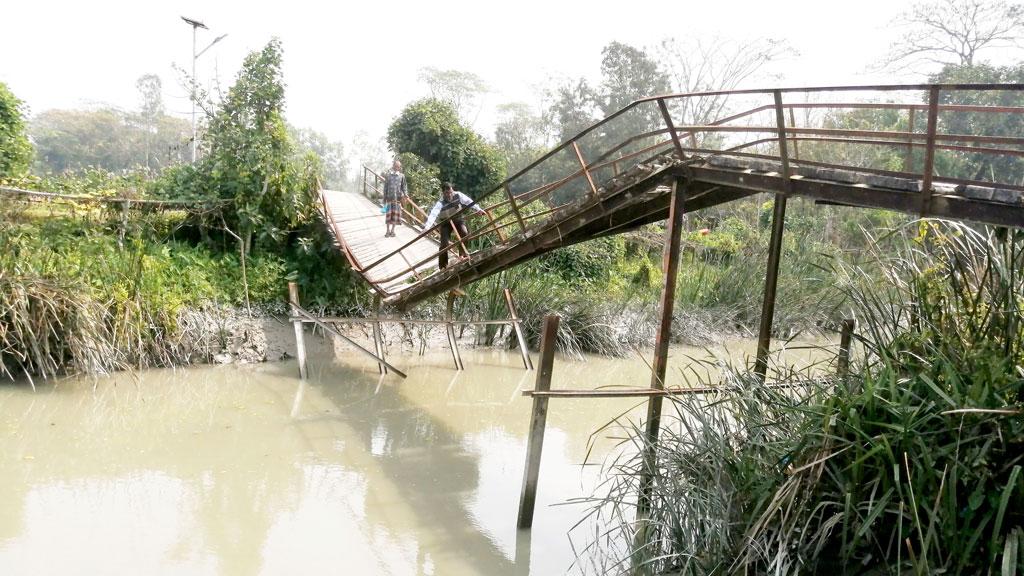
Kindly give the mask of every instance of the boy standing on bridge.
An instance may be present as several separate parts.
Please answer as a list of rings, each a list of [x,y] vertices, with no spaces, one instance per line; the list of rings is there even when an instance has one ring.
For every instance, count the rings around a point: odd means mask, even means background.
[[[385,175],[384,182],[383,198],[386,208],[385,220],[386,224],[386,232],[385,237],[395,237],[395,226],[402,224],[402,205],[408,193],[407,185],[400,161],[396,159],[393,164],[392,170]]]
[[[455,191],[451,183],[447,182],[442,185],[442,198],[433,206],[423,228],[428,231],[439,217],[442,222],[449,220],[440,227],[440,240],[439,269],[446,268],[448,261],[448,246],[453,227],[457,230],[460,238],[468,237],[469,231],[460,211],[465,207],[471,207],[479,214],[486,214],[486,211],[479,207],[476,202],[462,192]],[[460,240],[458,247],[461,258],[469,257],[464,244]]]

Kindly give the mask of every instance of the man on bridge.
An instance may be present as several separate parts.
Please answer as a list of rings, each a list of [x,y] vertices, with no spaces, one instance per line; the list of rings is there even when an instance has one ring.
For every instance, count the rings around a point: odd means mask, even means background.
[[[440,240],[439,269],[446,268],[448,261],[448,246],[453,227],[457,230],[459,237],[458,248],[461,258],[467,258],[468,254],[462,239],[468,236],[469,232],[466,224],[460,212],[463,207],[471,207],[479,214],[486,214],[486,211],[479,207],[474,200],[463,193],[455,190],[450,182],[442,184],[442,196],[431,210],[424,226],[424,230],[429,230],[440,216],[441,221],[449,221],[440,227]]]
[[[383,198],[386,211],[385,217],[386,227],[385,237],[395,237],[395,227],[402,224],[402,205],[408,194],[407,182],[403,173],[401,162],[395,158],[392,170],[387,173],[384,179]]]

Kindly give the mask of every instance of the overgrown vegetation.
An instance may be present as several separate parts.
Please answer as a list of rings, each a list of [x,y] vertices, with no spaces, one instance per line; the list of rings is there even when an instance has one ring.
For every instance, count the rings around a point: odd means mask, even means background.
[[[822,382],[805,373],[785,373],[778,380],[796,387],[784,389],[763,387],[742,367],[725,369],[726,390],[712,397],[682,396],[670,398],[674,413],[656,445],[643,445],[640,430],[631,431],[639,455],[613,462],[609,495],[595,511],[617,528],[596,542],[593,559],[611,573],[639,566],[647,573],[700,574],[762,573],[925,574],[1018,574],[1024,564],[1024,419],[1024,235],[1000,230],[979,231],[963,225],[929,222],[900,231],[897,252],[872,252],[869,259],[885,281],[863,283],[863,266],[845,265],[837,270],[846,299],[862,327],[857,335],[862,351],[846,380]],[[644,539],[633,540],[635,492],[644,474],[653,474],[651,507],[640,523]],[[653,461],[642,455],[653,449]]]
[[[194,165],[178,165],[165,170],[154,181],[147,170],[114,173],[98,168],[56,174],[24,175],[27,159],[21,161],[22,170],[3,173],[5,182],[21,187],[88,197],[96,201],[36,203],[5,196],[0,212],[0,375],[54,375],[64,371],[101,372],[132,366],[170,365],[208,359],[224,336],[215,328],[221,307],[282,311],[287,281],[298,281],[307,305],[344,310],[362,305],[356,281],[315,216],[315,195],[321,170],[320,157],[313,152],[316,139],[294,143],[283,120],[284,92],[280,69],[281,49],[277,40],[246,58],[237,81],[218,108],[203,139],[201,160]],[[171,210],[106,201],[113,197],[144,200],[156,198],[189,201]],[[209,310],[204,319],[196,311]]]

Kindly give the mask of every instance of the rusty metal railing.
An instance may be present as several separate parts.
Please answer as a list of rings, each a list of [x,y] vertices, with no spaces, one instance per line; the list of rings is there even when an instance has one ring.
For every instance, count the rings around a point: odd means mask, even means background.
[[[678,163],[702,162],[716,155],[777,162],[787,179],[800,167],[819,167],[920,181],[920,212],[927,215],[935,183],[1024,191],[1024,161],[1010,173],[983,175],[958,173],[958,163],[971,156],[991,158],[1024,158],[1023,134],[951,132],[944,127],[958,128],[965,115],[1005,115],[1007,120],[1024,121],[1024,105],[981,105],[963,101],[976,94],[999,95],[1002,102],[1024,103],[1024,84],[923,84],[740,90],[664,95],[637,100],[564,142],[475,200],[487,211],[487,223],[458,241],[469,251],[472,266],[474,257],[499,245],[521,242],[540,227],[560,223],[577,211],[601,201],[606,182],[629,175],[630,170],[656,157],[669,155]],[[715,96],[739,102],[740,112],[701,122],[679,116],[684,99]],[[398,248],[359,270],[367,273],[449,222],[437,222]],[[375,283],[388,283],[414,271],[440,255],[439,251]],[[379,189],[379,175],[364,167],[364,192]],[[419,214],[412,220],[422,226],[426,213],[416,205]],[[453,218],[465,218],[467,208],[462,208]],[[987,125],[1013,125],[1010,121]]]

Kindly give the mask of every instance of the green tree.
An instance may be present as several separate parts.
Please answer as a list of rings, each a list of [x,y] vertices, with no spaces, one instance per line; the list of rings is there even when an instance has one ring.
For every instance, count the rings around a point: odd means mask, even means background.
[[[594,92],[585,79],[581,78],[576,80],[563,80],[546,91],[546,98],[550,103],[545,111],[544,116],[556,139],[563,142],[568,140],[596,121],[598,112],[595,106],[595,97]]]
[[[479,109],[479,101],[481,96],[490,89],[481,77],[471,72],[449,69],[439,69],[431,67],[426,67],[419,70],[418,79],[428,87],[433,98],[449,104],[463,121],[472,124]]]
[[[337,190],[343,189],[348,186],[348,160],[343,142],[330,140],[324,133],[308,128],[297,128],[289,125],[288,132],[291,139],[295,144],[299,157],[311,152],[319,158],[322,166],[322,183],[324,187]]]
[[[940,0],[927,2],[917,2],[910,9],[899,16],[895,22],[902,30],[898,40],[893,43],[884,64],[893,67],[912,67],[919,64],[972,66],[977,63],[977,56],[980,51],[1015,48],[1024,36],[1024,5],[998,0]]]
[[[24,103],[16,97],[4,83],[0,82],[0,178],[21,176],[26,172],[31,162],[33,151],[32,146],[28,139],[24,122],[25,108]]]
[[[226,224],[244,238],[245,250],[249,251],[255,238],[257,244],[277,248],[285,245],[291,232],[312,221],[316,212],[317,181],[322,165],[318,156],[311,150],[298,157],[283,117],[284,101],[284,85],[281,70],[282,50],[279,40],[273,39],[261,50],[250,53],[245,59],[236,80],[210,122],[202,143],[205,153],[197,164],[166,172],[157,188],[165,195],[217,198],[233,201],[235,210]]]
[[[48,110],[36,116],[28,128],[37,148],[36,170],[45,173],[59,173],[67,171],[79,171],[92,167],[114,172],[142,168],[154,171],[183,161],[190,130],[188,121],[158,112],[160,108],[146,102],[141,113],[131,113],[108,107],[89,110]]]
[[[639,99],[670,92],[670,78],[645,51],[623,43],[612,42],[602,49],[601,78],[600,90],[596,99],[599,107],[605,116],[609,115]]]
[[[503,153],[507,159],[510,173],[517,172],[542,155],[548,149],[548,140],[546,130],[546,124],[541,116],[535,114],[527,104],[520,102],[501,104],[498,108],[499,120],[495,130],[495,141],[497,146]]]
[[[457,188],[477,198],[492,190],[506,177],[506,163],[499,151],[470,129],[461,123],[455,110],[447,103],[434,99],[424,99],[409,104],[388,129],[387,141],[392,150],[399,154],[412,153],[429,163],[437,165],[441,179],[453,182]]]
[[[1017,156],[947,151],[936,151],[935,162],[937,173],[955,177],[975,180],[1019,183],[1024,181],[1024,160]],[[1019,114],[1003,114],[972,112],[952,112],[939,115],[939,129],[942,133],[955,134],[1019,137],[1024,131],[1024,121]],[[1013,66],[997,67],[984,64],[971,66],[949,65],[929,79],[932,83],[996,83],[1019,84],[1024,83],[1024,63]],[[1024,93],[1011,91],[952,91],[940,92],[940,103],[1014,107],[1024,106]],[[992,146],[987,143],[979,146]]]
[[[429,163],[413,153],[404,153],[399,156],[406,179],[409,191],[409,195],[413,202],[428,212],[438,197],[441,184],[440,171],[437,165]]]

